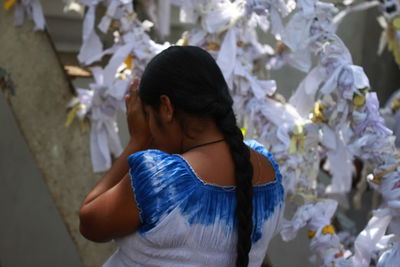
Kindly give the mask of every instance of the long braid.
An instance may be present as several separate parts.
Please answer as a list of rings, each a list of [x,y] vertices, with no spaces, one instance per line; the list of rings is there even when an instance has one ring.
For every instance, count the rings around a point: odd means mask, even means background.
[[[239,267],[247,266],[249,261],[249,252],[251,248],[251,235],[253,226],[252,217],[252,181],[253,169],[250,160],[250,152],[247,146],[243,142],[243,136],[241,131],[237,126],[235,116],[231,106],[230,106],[228,112],[217,116],[216,122],[219,129],[223,132],[226,142],[228,143],[235,167],[236,195],[237,199],[236,214],[238,222],[238,232],[237,255],[236,266]]]
[[[244,267],[248,265],[251,245],[251,236],[253,224],[252,219],[252,182],[253,170],[250,160],[250,150],[243,142],[243,135],[237,126],[235,116],[232,108],[233,100],[229,93],[228,86],[220,69],[215,61],[209,53],[198,47],[188,46],[171,46],[153,58],[144,71],[140,85],[139,94],[144,104],[152,105],[156,110],[160,104],[160,96],[164,94],[169,97],[174,107],[189,114],[199,115],[215,119],[217,125],[223,134],[226,141],[229,146],[235,168],[236,196],[237,203],[236,210],[238,237],[236,266]]]

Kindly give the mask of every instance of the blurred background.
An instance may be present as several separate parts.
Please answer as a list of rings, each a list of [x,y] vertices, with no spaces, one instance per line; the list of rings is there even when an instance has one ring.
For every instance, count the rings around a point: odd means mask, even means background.
[[[77,240],[69,229],[78,227],[76,225],[69,227],[70,222],[76,221],[77,210],[62,209],[56,202],[61,201],[65,207],[71,201],[71,206],[76,207],[82,200],[90,185],[83,186],[85,176],[77,177],[73,189],[78,192],[72,200],[65,198],[68,193],[62,183],[52,182],[51,177],[43,177],[44,173],[37,164],[35,153],[39,153],[40,146],[33,149],[28,148],[27,141],[29,133],[22,134],[20,122],[15,118],[15,107],[8,104],[4,90],[0,95],[0,267],[29,266],[98,266],[110,255],[114,248],[111,244],[98,244],[86,245],[84,240]],[[350,50],[355,64],[363,67],[369,77],[372,87],[378,94],[381,104],[385,103],[391,94],[400,86],[400,76],[392,55],[386,49],[381,56],[377,56],[378,42],[382,30],[376,21],[379,12],[375,9],[356,13],[346,17],[339,28],[338,33]],[[48,34],[60,63],[60,69],[64,66],[79,66],[77,55],[82,42],[82,16],[75,12],[63,13],[64,3],[60,0],[42,0]],[[291,243],[284,243],[279,236],[274,239],[268,251],[268,256],[271,266],[309,266],[309,247],[305,229]],[[288,67],[270,73],[271,78],[277,80],[278,92],[288,98],[305,74]],[[350,206],[348,210],[343,211],[343,215],[351,217],[361,230],[367,218],[372,196],[368,193],[364,195],[365,210],[355,210]],[[0,14],[0,43],[7,45],[11,50],[0,49],[0,53],[4,55],[15,52],[5,29],[13,26],[3,10]],[[179,39],[182,32],[189,27],[178,22],[178,9],[172,8],[172,17],[171,34],[163,39],[173,42]],[[68,73],[68,79],[74,87],[87,88],[93,77],[84,73]],[[119,133],[123,144],[127,143],[128,137],[124,114],[118,114]],[[37,53],[32,47],[26,46],[26,61],[30,61],[29,53]],[[41,94],[40,99],[43,106],[53,99]],[[55,198],[49,191],[49,182],[53,191],[60,194],[60,199]],[[31,22],[25,21],[24,26],[27,30],[33,31]],[[22,72],[28,72],[31,70],[25,67],[25,62],[20,62]],[[44,57],[42,62],[34,62],[34,65],[46,64],[48,58]],[[0,69],[5,66],[4,57],[0,56]],[[145,11],[141,12],[139,3],[139,15],[146,19]],[[45,85],[48,81],[45,75],[41,81]],[[46,125],[43,125],[49,133],[53,130]],[[29,120],[29,114],[23,114],[25,120]],[[82,250],[86,246],[94,247],[94,249]],[[104,40],[110,39],[110,36],[103,36]],[[153,38],[162,40],[153,33]],[[69,172],[71,168],[66,168],[64,172]],[[270,36],[262,36],[267,40]],[[95,250],[100,246],[102,250]],[[64,218],[76,218],[70,220]]]

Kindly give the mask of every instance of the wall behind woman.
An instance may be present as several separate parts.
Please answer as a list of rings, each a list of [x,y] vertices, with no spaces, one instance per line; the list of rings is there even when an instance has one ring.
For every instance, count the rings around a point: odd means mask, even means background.
[[[75,246],[59,213],[55,206],[45,182],[22,135],[19,130],[13,115],[2,93],[0,93],[0,123],[1,127],[0,140],[0,266],[4,267],[43,266],[78,267],[83,266],[80,259]]]

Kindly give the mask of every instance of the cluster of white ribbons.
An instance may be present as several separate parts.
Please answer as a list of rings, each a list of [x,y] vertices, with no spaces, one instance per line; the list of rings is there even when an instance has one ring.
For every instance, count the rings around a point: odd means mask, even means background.
[[[400,221],[399,211],[400,207],[400,161],[394,146],[394,138],[379,113],[379,103],[375,93],[369,91],[369,81],[362,68],[353,64],[351,54],[336,33],[337,23],[348,13],[376,6],[377,1],[353,6],[347,0],[341,12],[332,4],[315,0],[199,0],[171,0],[160,3],[169,12],[171,4],[180,7],[180,22],[194,24],[193,28],[183,34],[177,45],[193,45],[202,47],[213,55],[227,81],[235,102],[235,109],[240,123],[246,127],[248,137],[255,137],[267,146],[281,165],[288,201],[295,203],[298,207],[293,217],[284,223],[281,234],[284,240],[294,239],[299,229],[305,227],[309,228],[310,248],[314,255],[312,261],[323,266],[368,266],[373,258],[381,267],[400,261],[400,245],[399,241]],[[80,4],[87,8],[83,28],[83,42],[78,58],[83,65],[93,64],[109,54],[110,59],[104,68],[96,67],[92,68],[95,81],[88,90],[77,89],[78,97],[82,107],[77,114],[81,117],[88,116],[92,122],[91,133],[91,148],[94,171],[104,171],[111,166],[111,154],[118,155],[121,151],[115,118],[116,111],[123,108],[123,98],[133,77],[140,76],[149,59],[170,45],[153,42],[147,33],[152,24],[148,21],[139,22],[134,11],[132,0],[68,0],[68,6]],[[338,203],[330,198],[334,194],[347,194],[351,189],[354,158],[360,158],[372,172],[367,181],[382,196],[382,202],[365,228],[355,239],[354,253],[344,246],[331,225]],[[266,78],[268,69],[277,69],[288,64],[307,73],[288,102],[276,94],[277,82]],[[276,49],[259,41],[257,29],[272,33],[278,42]],[[382,6],[392,8],[386,9],[385,18],[392,23],[390,27],[396,27],[394,12],[386,12],[399,7],[397,0],[382,1]],[[111,47],[105,49],[97,31],[105,32],[114,31],[115,40]],[[318,180],[321,159],[325,161],[323,169],[331,174],[332,179],[326,184]],[[95,25],[95,11],[99,4],[106,6],[106,13],[101,19],[99,25]],[[169,25],[169,13],[158,18]],[[161,34],[167,34],[169,27],[158,26]],[[313,63],[313,54],[317,60]]]
[[[97,67],[91,68],[96,82],[90,85],[92,99],[88,108],[88,114],[92,123],[91,132],[91,154],[93,169],[96,172],[108,170],[111,166],[111,154],[118,156],[122,151],[118,135],[118,129],[116,121],[116,110],[124,110],[124,98],[132,78],[142,73],[148,61],[155,55],[167,47],[168,43],[161,45],[152,41],[147,33],[152,25],[149,21],[142,22],[138,21],[133,6],[132,0],[105,1],[93,0],[85,0],[81,2],[87,7],[83,27],[83,43],[78,58],[82,64],[88,65],[100,60],[106,55],[112,55],[104,69]],[[97,27],[101,32],[106,33],[110,30],[114,30],[115,43],[110,47],[103,50],[103,45],[96,32],[95,17],[95,11],[99,4],[107,5],[106,12]],[[87,97],[86,93],[82,94],[78,93],[78,98]],[[111,24],[117,22],[115,26]]]

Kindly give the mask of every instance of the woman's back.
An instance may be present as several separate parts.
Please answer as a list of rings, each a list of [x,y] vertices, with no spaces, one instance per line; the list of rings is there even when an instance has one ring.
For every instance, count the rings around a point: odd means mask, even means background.
[[[201,156],[187,153],[182,156],[177,154],[168,154],[158,150],[148,150],[136,153],[129,157],[130,171],[135,198],[137,206],[140,210],[141,225],[137,232],[116,240],[119,249],[103,266],[203,266],[207,265],[216,266],[233,266],[236,260],[237,234],[236,200],[233,165],[228,157],[219,157],[218,152],[212,153],[205,148],[204,153],[205,160],[200,160]],[[278,224],[282,215],[284,194],[278,166],[264,147],[255,141],[246,141],[247,146],[261,154],[263,158],[259,157],[254,152],[252,162],[255,175],[253,180],[252,213],[253,230],[251,236],[252,245],[249,255],[249,266],[260,266],[264,258],[270,240],[277,231]]]
[[[130,95],[126,96],[127,120],[131,138],[120,157],[116,161],[110,170],[86,197],[80,211],[80,232],[89,239],[100,243],[114,238],[121,248],[105,265],[110,266],[155,265],[159,266],[234,265],[239,266],[260,265],[272,236],[275,232],[282,213],[283,193],[280,174],[277,166],[263,147],[255,142],[245,144],[233,110],[233,101],[223,74],[212,56],[201,48],[192,46],[171,46],[154,57],[147,65],[139,83],[137,79],[131,88]],[[128,155],[130,168],[126,162]]]

